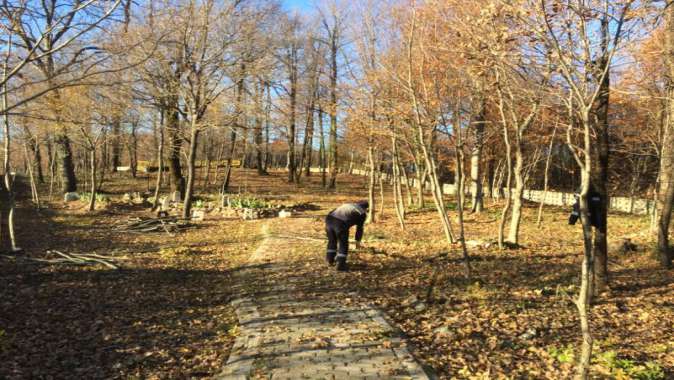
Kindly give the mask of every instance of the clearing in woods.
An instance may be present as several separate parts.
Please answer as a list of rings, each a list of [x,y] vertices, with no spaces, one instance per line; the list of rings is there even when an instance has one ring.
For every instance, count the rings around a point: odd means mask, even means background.
[[[262,378],[296,378],[409,377],[424,378],[423,368],[441,378],[508,375],[513,377],[566,378],[573,373],[574,347],[578,347],[577,318],[572,299],[575,295],[582,242],[580,229],[566,225],[568,209],[546,208],[541,229],[529,222],[522,225],[523,249],[501,251],[492,243],[501,205],[488,200],[486,212],[466,215],[467,239],[472,241],[473,278],[465,279],[457,245],[445,260],[437,256],[446,249],[435,209],[410,210],[405,231],[401,231],[388,196],[383,218],[365,228],[366,249],[350,252],[350,272],[339,273],[324,264],[323,219],[324,214],[340,203],[365,198],[365,178],[340,176],[340,192],[322,191],[319,178],[306,179],[302,186],[286,185],[283,171],[259,178],[250,171],[236,170],[232,179],[241,192],[287,204],[308,203],[312,206],[290,218],[243,221],[214,214],[179,232],[128,233],[117,229],[131,217],[150,216],[148,209],[121,201],[123,192],[132,187],[143,191],[147,181],[112,180],[111,201],[93,213],[86,213],[84,204],[55,202],[39,213],[27,207],[19,208],[19,239],[28,254],[0,260],[2,343],[0,347],[0,376],[6,378],[166,378],[247,376]],[[611,290],[593,308],[593,326],[598,344],[593,370],[612,378],[621,372],[654,369],[670,374],[674,370],[672,329],[674,296],[672,275],[658,267],[646,248],[647,234],[633,234],[649,227],[646,216],[611,215],[611,240],[631,234],[639,250],[610,256]],[[27,259],[44,257],[46,250],[114,256],[121,269],[44,263]],[[425,297],[434,268],[440,269],[431,298]],[[524,208],[524,219],[535,220],[536,206]]]
[[[0,2],[0,157],[0,379],[374,378],[549,379],[674,379],[674,248],[672,244],[674,197],[674,11],[670,1],[586,0],[552,1],[166,0],[20,0]],[[346,242],[344,224],[357,224],[361,236],[365,198],[376,210],[347,262],[337,254],[335,269],[325,265],[326,235]],[[327,212],[351,202],[326,221]]]

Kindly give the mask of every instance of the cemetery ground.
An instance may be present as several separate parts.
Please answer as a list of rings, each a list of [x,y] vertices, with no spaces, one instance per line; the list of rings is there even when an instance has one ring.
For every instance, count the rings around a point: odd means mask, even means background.
[[[567,226],[568,208],[546,207],[541,228],[535,226],[536,205],[528,204],[524,211],[520,249],[500,251],[494,242],[502,204],[488,200],[484,213],[465,215],[466,232],[473,269],[471,278],[465,278],[458,245],[448,250],[430,196],[424,209],[410,209],[402,232],[388,198],[383,216],[365,227],[365,248],[349,253],[350,271],[341,274],[324,264],[323,215],[343,202],[366,198],[365,178],[340,175],[337,192],[322,190],[317,173],[298,186],[285,183],[286,173],[276,172],[262,178],[247,170],[235,170],[230,191],[282,204],[312,204],[289,219],[240,220],[212,212],[189,228],[173,232],[159,231],[136,234],[118,228],[130,218],[153,216],[146,207],[122,201],[125,192],[147,190],[149,180],[118,175],[103,185],[110,200],[89,214],[83,201],[65,204],[57,199],[38,212],[24,199],[18,212],[19,242],[25,253],[0,260],[0,309],[0,378],[193,378],[214,376],[221,372],[241,330],[232,304],[240,270],[268,235],[292,248],[285,267],[287,278],[299,277],[347,303],[374,304],[404,335],[416,359],[441,378],[570,378],[581,336],[573,300],[577,291],[582,245],[580,226]],[[609,241],[631,238],[638,250],[631,252],[610,252],[611,291],[598,297],[590,315],[595,342],[593,376],[599,378],[665,379],[674,376],[674,275],[660,268],[653,256],[648,217],[613,213],[609,220]],[[101,265],[80,266],[31,260],[45,257],[47,250],[114,257],[117,270]],[[430,298],[426,294],[434,272],[438,275]]]

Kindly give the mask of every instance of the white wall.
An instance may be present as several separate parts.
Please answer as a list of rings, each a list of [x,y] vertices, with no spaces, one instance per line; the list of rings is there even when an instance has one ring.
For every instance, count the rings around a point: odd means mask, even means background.
[[[648,214],[652,212],[654,205],[653,200],[639,198],[617,197],[610,197],[609,209],[615,211],[623,212],[640,215]],[[547,205],[566,206],[572,206],[575,201],[574,193],[568,193],[552,191],[548,191],[543,200],[544,192],[540,190],[525,189],[523,198],[530,201],[538,203],[542,202]],[[455,184],[442,184],[443,194],[448,194],[455,195],[457,190]],[[368,175],[368,170],[358,169],[353,169],[352,173],[355,175]],[[311,168],[311,172],[320,172],[320,168]],[[389,175],[384,174],[384,179],[389,181]],[[413,185],[416,185],[416,179],[411,179]],[[427,184],[427,187],[431,184]],[[467,191],[469,190],[467,185]]]

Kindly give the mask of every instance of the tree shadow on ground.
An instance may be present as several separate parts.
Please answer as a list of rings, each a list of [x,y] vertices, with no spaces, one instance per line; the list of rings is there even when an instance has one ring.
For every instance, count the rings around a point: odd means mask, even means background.
[[[136,239],[112,229],[110,216],[82,214],[63,214],[49,210],[36,211],[29,208],[20,208],[17,213],[19,240],[25,249],[25,255],[0,259],[0,306],[4,312],[0,313],[0,328],[4,333],[0,342],[0,378],[144,378],[150,376],[177,378],[213,376],[220,370],[234,339],[233,330],[237,322],[230,304],[232,293],[232,270],[222,263],[223,258],[206,252],[160,259],[155,253],[168,245],[186,245],[185,241],[172,242],[161,233],[145,239]],[[119,262],[121,270],[63,265],[47,265],[30,260],[42,256],[49,248],[69,252],[93,252],[116,256],[121,253],[126,259]],[[206,222],[201,228],[206,230],[212,226]],[[197,241],[195,247],[204,245]]]
[[[11,265],[3,264],[0,269],[3,285],[1,293],[4,310],[12,310],[0,317],[5,334],[0,352],[0,378],[70,377],[93,378],[125,377],[144,373],[143,368],[162,369],[168,375],[199,376],[200,372],[210,375],[208,362],[225,359],[226,353],[221,350],[231,338],[230,332],[235,323],[229,305],[230,295],[227,284],[231,281],[228,272],[169,269],[144,270],[140,269],[81,271],[60,270],[45,273],[35,266]],[[199,358],[200,350],[209,353]]]

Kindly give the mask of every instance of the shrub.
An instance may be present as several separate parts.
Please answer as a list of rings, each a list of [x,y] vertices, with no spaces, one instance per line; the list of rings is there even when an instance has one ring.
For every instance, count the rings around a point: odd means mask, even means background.
[[[232,198],[228,199],[228,203],[230,207],[237,208],[248,208],[257,209],[268,208],[270,207],[269,203],[261,199],[253,197],[245,197],[237,196],[236,198]]]
[[[548,353],[556,360],[561,363],[570,363],[574,361],[574,352],[573,345],[570,344],[565,347],[558,348],[554,346],[548,347]]]
[[[633,360],[624,358],[619,358],[615,351],[606,351],[596,355],[595,361],[613,377],[617,379],[653,380],[661,380],[665,379],[665,374],[663,369],[658,363],[652,362],[648,362],[640,364]]]
[[[104,203],[109,202],[109,198],[106,194],[96,193],[96,202]],[[91,199],[91,193],[89,192],[84,192],[80,194],[80,200],[86,203],[88,203]]]

